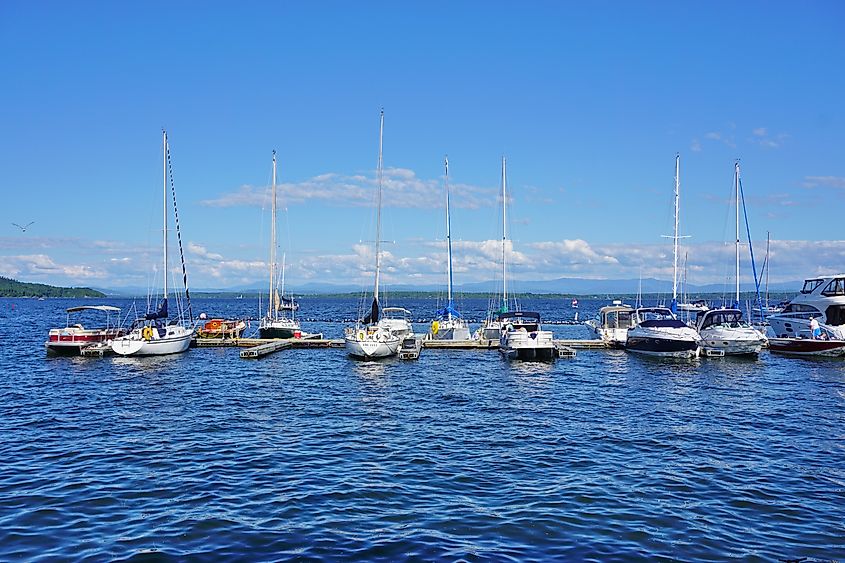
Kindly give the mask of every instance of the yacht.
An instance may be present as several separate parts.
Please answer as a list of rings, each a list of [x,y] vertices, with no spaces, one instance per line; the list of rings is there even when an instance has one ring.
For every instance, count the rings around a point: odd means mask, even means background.
[[[814,318],[819,323],[823,334],[837,340],[845,340],[845,274],[837,274],[806,279],[800,293],[787,303],[782,312],[767,317],[773,333],[777,338],[811,338],[810,321]]]
[[[552,360],[557,356],[552,331],[542,330],[540,322],[540,315],[536,312],[517,311],[497,315],[497,319],[503,327],[501,332],[499,350],[507,359],[534,360]]]
[[[700,337],[696,331],[677,318],[671,310],[665,307],[644,307],[636,310],[634,317],[635,326],[627,331],[625,348],[629,351],[648,355],[687,358],[698,357]]]
[[[696,327],[701,339],[701,344],[706,355],[757,355],[766,343],[766,336],[743,319],[742,312],[739,308],[740,296],[740,215],[739,210],[741,198],[740,187],[740,164],[736,161],[734,169],[735,207],[735,300],[733,306],[701,311],[697,314]]]
[[[344,332],[345,349],[350,357],[357,359],[377,359],[396,356],[404,336],[394,333],[392,329],[401,325],[381,320],[382,310],[379,300],[381,257],[380,249],[381,241],[381,214],[383,179],[383,144],[384,113],[382,109],[380,116],[379,147],[377,176],[378,180],[376,233],[375,246],[375,273],[373,293],[373,299],[369,312],[353,326],[347,327]]]
[[[446,212],[447,263],[447,301],[445,307],[437,312],[435,319],[431,322],[431,326],[428,338],[438,340],[470,340],[470,333],[468,324],[457,310],[453,301],[453,285],[452,252],[450,220],[450,205],[448,175],[448,157],[445,162]]]
[[[595,318],[585,322],[591,328],[597,337],[611,346],[616,347],[622,347],[626,344],[628,329],[635,325],[635,311],[633,307],[622,303],[621,300],[614,300],[611,305],[602,307],[597,314]]]

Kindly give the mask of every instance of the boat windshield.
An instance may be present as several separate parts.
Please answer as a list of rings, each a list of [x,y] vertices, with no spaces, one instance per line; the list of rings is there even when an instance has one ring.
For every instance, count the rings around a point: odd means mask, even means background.
[[[747,323],[743,320],[741,311],[737,310],[729,310],[727,311],[716,311],[706,315],[702,322],[701,329],[707,328],[711,326],[727,326],[733,328],[738,328],[747,326]]]
[[[817,287],[823,283],[823,279],[809,279],[804,281],[804,285],[801,291],[802,294],[808,294],[813,292]]]
[[[827,296],[840,296],[845,295],[845,278],[836,278],[831,281],[828,284],[822,291],[822,295]]]

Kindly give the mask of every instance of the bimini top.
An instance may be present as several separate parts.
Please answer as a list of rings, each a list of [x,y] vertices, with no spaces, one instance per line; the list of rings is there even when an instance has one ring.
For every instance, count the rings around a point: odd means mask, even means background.
[[[502,320],[511,318],[518,319],[523,319],[532,320],[539,323],[540,321],[540,315],[538,312],[518,311],[513,312],[499,313],[494,316],[495,320]]]
[[[97,305],[95,306],[80,306],[68,308],[65,312],[70,313],[77,312],[85,310],[95,310],[107,312],[119,312],[121,309],[117,307],[104,305]]]

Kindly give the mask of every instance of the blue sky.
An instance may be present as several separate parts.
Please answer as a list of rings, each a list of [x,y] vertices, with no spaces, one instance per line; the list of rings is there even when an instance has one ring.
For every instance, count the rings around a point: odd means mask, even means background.
[[[761,255],[767,230],[773,234],[772,280],[790,280],[845,268],[840,216],[845,197],[845,38],[840,29],[845,7],[841,2],[455,3],[222,3],[6,2],[0,3],[0,63],[5,85],[0,91],[0,180],[4,196],[0,224],[0,274],[30,281],[104,287],[145,286],[158,259],[162,127],[168,128],[191,284],[196,287],[231,287],[263,280],[268,251],[267,204],[271,150],[278,150],[281,200],[289,212],[280,223],[290,282],[363,283],[371,278],[372,211],[380,107],[385,107],[385,195],[386,279],[394,283],[433,283],[443,279],[443,156],[449,154],[457,284],[496,277],[500,160],[507,155],[514,279],[670,277],[671,208],[675,152],[681,154],[682,227],[691,283],[717,283],[730,277],[732,226],[729,208],[734,159],[740,158],[752,232]],[[36,221],[25,233],[11,224]]]

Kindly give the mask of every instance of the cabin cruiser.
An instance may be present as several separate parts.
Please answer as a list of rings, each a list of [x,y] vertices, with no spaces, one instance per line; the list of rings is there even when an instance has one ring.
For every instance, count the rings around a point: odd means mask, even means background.
[[[500,338],[499,349],[507,359],[533,360],[550,360],[555,358],[556,352],[552,332],[541,329],[539,312],[531,312],[517,311],[497,315],[497,319],[503,326]]]
[[[702,300],[695,300],[695,301],[677,304],[677,310],[682,312],[693,313],[698,313],[707,311],[709,308],[706,301]]]
[[[410,319],[411,314],[409,310],[399,307],[386,307],[382,309],[383,316],[378,322],[379,326],[387,330],[400,338],[404,338],[410,336],[414,336],[413,328]]]
[[[696,320],[696,326],[701,342],[706,354],[713,355],[757,355],[766,343],[766,337],[760,332],[743,319],[741,310],[734,308],[720,308],[699,313]]]
[[[845,273],[819,277],[805,280],[802,290],[784,308],[782,312],[767,317],[773,333],[777,338],[811,338],[810,322],[814,319],[819,323],[822,333],[836,340],[845,340]]]
[[[628,330],[625,348],[632,352],[656,356],[663,356],[687,358],[697,357],[699,353],[699,344],[700,340],[697,332],[677,318],[670,309],[663,307],[644,307],[636,310],[634,316],[635,326]]]
[[[612,346],[616,347],[620,347],[624,346],[627,339],[628,329],[635,325],[634,308],[629,305],[623,303],[619,300],[614,300],[612,304],[601,308],[594,319],[589,320],[584,323],[591,327],[598,338]]]
[[[83,306],[71,307],[66,310],[67,316],[66,328],[49,329],[48,339],[45,343],[46,352],[62,355],[80,355],[82,349],[93,344],[106,342],[124,335],[126,331],[111,322],[111,313],[119,313],[121,308],[105,305],[96,305],[92,306]],[[71,324],[71,314],[87,312],[88,311],[106,312],[106,326],[99,328],[85,328],[79,323]]]

